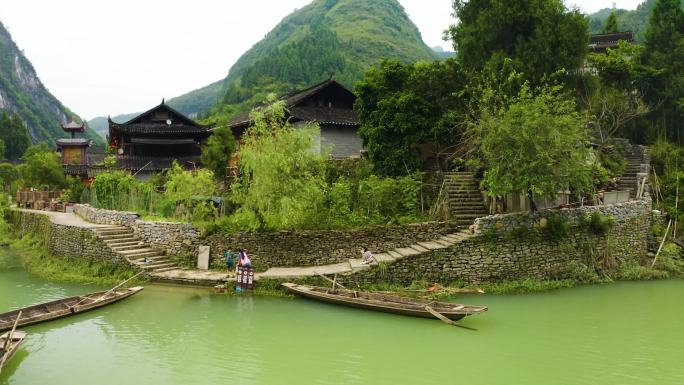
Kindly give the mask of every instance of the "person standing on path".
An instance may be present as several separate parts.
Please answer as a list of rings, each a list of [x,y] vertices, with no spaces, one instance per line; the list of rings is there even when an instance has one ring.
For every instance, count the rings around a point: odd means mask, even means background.
[[[233,273],[235,268],[235,255],[231,250],[227,250],[224,254],[226,266],[229,274]]]

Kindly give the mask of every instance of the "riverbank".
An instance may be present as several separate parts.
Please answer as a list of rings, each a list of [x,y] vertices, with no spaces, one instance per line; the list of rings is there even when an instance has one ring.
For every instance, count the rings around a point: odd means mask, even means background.
[[[26,236],[20,239],[10,240],[8,248],[11,252],[16,255],[22,267],[30,274],[40,278],[55,282],[72,283],[87,285],[112,286],[138,273],[133,269],[118,265],[92,260],[84,260],[65,258],[51,255],[41,241],[34,237]],[[143,278],[138,278],[129,284],[133,285],[147,281]]]

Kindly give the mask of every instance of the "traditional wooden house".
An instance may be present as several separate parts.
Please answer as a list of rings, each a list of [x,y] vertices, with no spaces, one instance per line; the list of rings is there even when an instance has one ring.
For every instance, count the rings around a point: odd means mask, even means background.
[[[84,133],[86,128],[84,124],[75,122],[74,118],[70,123],[61,126],[64,131],[71,134],[71,138],[64,138],[56,139],[55,142],[60,153],[61,161],[64,166],[65,172],[69,175],[81,176],[83,177],[87,175],[87,170],[89,162],[88,149],[91,143],[89,139],[76,137],[76,133]]]
[[[280,99],[284,101],[290,121],[296,126],[311,122],[318,123],[321,129],[321,135],[318,142],[315,146],[319,151],[330,150],[331,155],[336,158],[359,156],[363,148],[363,143],[358,134],[360,123],[359,119],[353,108],[356,95],[332,78],[303,90],[297,91],[283,95]],[[248,112],[234,118],[231,123],[232,130],[238,141],[251,123]]]
[[[193,168],[200,165],[201,145],[211,134],[214,125],[202,125],[185,116],[169,106],[162,100],[161,104],[124,123],[118,124],[109,119],[109,145],[116,149],[118,168],[131,171],[142,176],[169,168],[173,161],[177,161],[182,167]]]
[[[634,43],[634,37],[632,31],[627,31],[625,32],[612,33],[602,34],[592,34],[590,37],[589,50],[592,52],[604,52],[608,49],[613,49],[618,47],[618,41],[625,41],[629,43]]]

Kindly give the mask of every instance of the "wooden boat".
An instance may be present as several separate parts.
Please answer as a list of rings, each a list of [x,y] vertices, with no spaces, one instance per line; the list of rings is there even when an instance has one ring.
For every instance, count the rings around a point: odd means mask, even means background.
[[[117,302],[133,295],[143,290],[142,286],[123,289],[115,289],[66,298],[24,308],[0,314],[0,331],[11,329],[21,310],[22,313],[17,326],[25,326],[56,319],[91,310]]]
[[[456,321],[470,315],[486,312],[488,307],[465,305],[418,299],[380,293],[356,291],[344,289],[333,290],[329,288],[295,284],[296,283],[282,283],[283,287],[292,292],[302,296],[326,302],[371,310],[418,317],[431,318],[435,317],[445,320],[440,315],[449,320]]]
[[[13,331],[7,332],[0,336],[0,372],[4,365],[14,354],[18,349],[22,342],[24,341],[26,334],[25,332],[16,330],[18,331]]]

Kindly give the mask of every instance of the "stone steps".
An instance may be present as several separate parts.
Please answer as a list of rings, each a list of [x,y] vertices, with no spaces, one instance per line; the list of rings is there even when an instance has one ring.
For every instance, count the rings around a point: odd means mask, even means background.
[[[165,255],[163,251],[149,246],[138,238],[132,230],[124,226],[109,226],[94,228],[93,231],[112,251],[126,259],[132,266],[149,273],[159,273],[181,269]],[[149,262],[145,262],[146,258]]]

